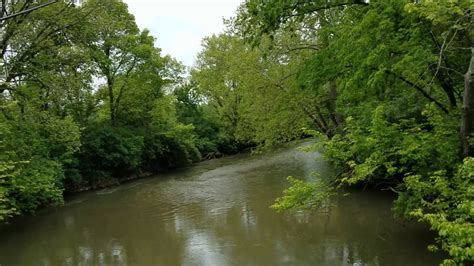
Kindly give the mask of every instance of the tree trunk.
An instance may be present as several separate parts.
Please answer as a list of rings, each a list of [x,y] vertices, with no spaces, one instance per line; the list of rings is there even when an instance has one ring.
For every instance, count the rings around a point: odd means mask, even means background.
[[[116,124],[116,118],[115,113],[116,115],[115,105],[115,101],[113,89],[114,83],[111,77],[108,74],[107,79],[107,84],[109,100],[109,104],[110,116],[112,126],[115,126]]]
[[[109,100],[109,105],[110,117],[112,126],[116,126],[116,107],[115,109],[116,102],[114,93],[115,77],[113,76],[110,63],[106,63],[100,66],[101,69],[103,74],[105,75],[107,83],[108,94]],[[104,53],[109,61],[111,57],[111,49],[110,45],[105,44],[103,49]]]
[[[466,74],[465,75],[465,82],[463,98],[462,117],[461,135],[462,139],[463,153],[465,157],[474,156],[474,47],[471,47],[471,58],[470,65]]]
[[[331,128],[326,120],[323,115],[320,108],[316,105],[315,108],[317,112],[317,114],[320,120],[320,122],[325,129],[325,135],[330,139],[334,136],[333,129]]]
[[[328,106],[327,106],[330,113],[331,118],[335,126],[336,127],[337,127],[341,124],[342,120],[341,116],[337,112],[337,105],[336,103],[338,95],[337,89],[337,85],[335,80],[333,80],[329,82],[328,87],[329,85],[328,100]]]
[[[303,104],[303,111],[312,121],[321,132],[327,132],[327,130],[319,121],[315,115],[313,115]]]

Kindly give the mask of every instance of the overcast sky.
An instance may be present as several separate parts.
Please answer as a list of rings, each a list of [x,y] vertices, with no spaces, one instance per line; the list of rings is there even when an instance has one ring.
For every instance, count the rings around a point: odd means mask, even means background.
[[[147,27],[157,39],[157,46],[162,49],[164,54],[169,54],[190,67],[194,62],[196,54],[201,50],[201,41],[203,37],[220,32],[224,29],[223,22],[223,18],[228,18],[233,16],[241,0],[123,0],[128,4],[130,12],[135,15],[138,26],[142,29]]]

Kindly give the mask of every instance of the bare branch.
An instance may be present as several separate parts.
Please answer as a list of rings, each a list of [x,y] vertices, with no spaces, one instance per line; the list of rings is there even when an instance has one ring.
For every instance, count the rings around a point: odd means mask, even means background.
[[[59,1],[57,0],[52,0],[52,1],[42,4],[39,5],[22,11],[12,14],[0,18],[0,22],[3,21],[10,19],[26,14],[31,13],[31,12],[44,7],[48,6],[57,2]]]

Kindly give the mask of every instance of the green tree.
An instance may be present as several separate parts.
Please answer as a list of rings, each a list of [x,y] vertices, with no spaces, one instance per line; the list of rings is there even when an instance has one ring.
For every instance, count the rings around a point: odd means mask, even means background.
[[[112,125],[117,125],[118,116],[123,95],[132,86],[131,81],[133,73],[157,52],[153,45],[153,39],[147,30],[140,32],[136,24],[133,16],[128,11],[126,4],[121,1],[115,0],[98,1],[92,0],[84,4],[84,9],[94,10],[86,22],[88,30],[86,42],[93,60],[97,66],[99,77],[105,80],[104,88],[107,101],[108,113]]]
[[[192,77],[196,84],[198,89],[215,109],[224,123],[228,134],[243,144],[256,143],[262,145],[271,145],[300,137],[303,133],[302,128],[309,126],[310,116],[307,116],[308,106],[300,104],[307,95],[296,86],[295,60],[291,59],[287,56],[278,52],[268,53],[262,49],[253,49],[237,37],[230,34],[208,37],[204,43],[204,49],[198,57],[198,64],[192,72]]]

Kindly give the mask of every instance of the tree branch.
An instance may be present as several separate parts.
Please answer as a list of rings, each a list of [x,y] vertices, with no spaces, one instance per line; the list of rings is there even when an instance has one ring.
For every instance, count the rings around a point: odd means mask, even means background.
[[[432,102],[436,104],[441,110],[447,114],[449,113],[448,109],[441,104],[440,102],[433,98],[425,91],[421,87],[410,81],[405,78],[406,77],[401,76],[394,72],[389,70],[385,70],[385,73],[392,75],[398,79],[402,81],[415,89],[421,93],[424,97],[428,99]]]
[[[11,14],[4,17],[0,17],[0,22],[3,21],[10,19],[26,14],[31,13],[31,12],[44,7],[48,6],[57,2],[59,1],[57,0],[53,0],[51,1],[46,3],[24,10],[17,13]]]

